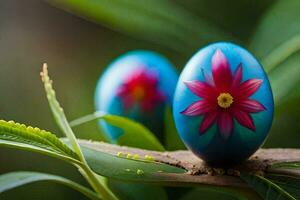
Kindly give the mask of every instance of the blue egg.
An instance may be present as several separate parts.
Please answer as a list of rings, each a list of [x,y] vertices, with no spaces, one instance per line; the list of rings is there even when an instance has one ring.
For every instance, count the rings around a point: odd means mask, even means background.
[[[162,142],[163,136],[162,131],[163,133],[164,114],[166,106],[172,106],[173,96],[177,82],[178,76],[173,65],[164,57],[154,52],[141,50],[137,51],[132,51],[121,56],[111,63],[98,81],[95,96],[96,109],[111,114],[123,116],[133,119],[143,124],[158,136],[158,137]],[[114,141],[123,134],[122,130],[101,121],[100,124],[111,141]]]
[[[174,96],[173,109],[173,113],[177,129],[185,145],[198,156],[211,165],[220,166],[228,166],[237,164],[251,156],[263,143],[267,136],[272,123],[273,117],[274,105],[272,92],[268,78],[262,66],[254,56],[245,49],[232,43],[221,42],[209,45],[201,49],[188,61],[179,78]]]

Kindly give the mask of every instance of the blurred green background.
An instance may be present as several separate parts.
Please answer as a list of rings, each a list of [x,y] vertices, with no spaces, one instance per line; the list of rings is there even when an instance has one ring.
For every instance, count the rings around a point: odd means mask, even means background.
[[[179,73],[187,61],[197,49],[211,42],[224,40],[235,42],[247,48],[260,59],[265,57],[279,45],[300,34],[300,2],[296,0],[277,1],[273,0],[230,0],[226,1],[218,0],[187,0],[165,1],[154,0],[142,1],[114,0],[108,1],[102,0],[86,1],[95,3],[89,4],[79,0],[50,0],[51,5],[45,1],[37,0],[0,0],[0,117],[7,120],[12,120],[46,129],[61,136],[53,121],[45,96],[39,75],[43,61],[47,62],[60,101],[70,120],[95,111],[93,101],[95,85],[102,71],[114,58],[127,51],[135,49],[148,49],[156,51],[166,56],[172,63],[176,65]],[[266,147],[300,147],[300,124],[298,120],[300,116],[300,53],[294,53],[277,67],[271,71],[271,81],[273,89],[276,93],[276,101],[280,102],[276,108],[276,115],[270,136],[265,144]],[[85,183],[75,168],[54,159],[30,153],[8,149],[0,149],[0,174],[11,171],[20,170],[33,170],[62,175],[83,183]],[[3,194],[4,199],[72,199],[85,199],[80,194],[55,184],[36,183]],[[78,138],[100,139],[95,122],[75,129]]]

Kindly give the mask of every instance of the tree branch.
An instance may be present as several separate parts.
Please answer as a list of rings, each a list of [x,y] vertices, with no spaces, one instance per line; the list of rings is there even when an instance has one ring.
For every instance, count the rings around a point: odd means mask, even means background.
[[[248,187],[247,184],[237,177],[240,171],[244,171],[254,173],[275,172],[269,168],[274,163],[300,160],[300,149],[260,149],[251,157],[246,161],[239,165],[231,169],[227,169],[227,170],[212,168],[206,165],[204,161],[194,155],[191,151],[183,150],[168,152],[162,152],[146,150],[135,148],[115,145],[102,142],[95,142],[84,140],[79,140],[79,144],[99,151],[111,154],[116,155],[120,152],[127,154],[138,154],[141,158],[147,155],[153,157],[155,161],[168,164],[186,169],[189,172],[185,174],[170,174],[169,180],[180,180],[180,182],[195,184],[200,184],[222,186],[229,186]]]

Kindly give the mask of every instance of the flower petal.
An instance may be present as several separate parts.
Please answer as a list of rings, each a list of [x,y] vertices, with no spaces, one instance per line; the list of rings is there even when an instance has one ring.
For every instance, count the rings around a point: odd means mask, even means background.
[[[234,89],[238,87],[239,86],[242,79],[242,75],[243,71],[242,68],[242,64],[240,63],[235,71],[234,75],[233,76],[231,87],[232,88]]]
[[[202,70],[201,68],[202,74],[204,78],[206,83],[211,86],[214,86],[214,83],[212,79],[208,73],[207,73],[205,69],[202,68]]]
[[[213,56],[212,59],[212,71],[213,79],[217,88],[222,91],[227,90],[228,90],[231,84],[232,78],[232,76],[230,68],[229,63],[225,55],[224,55],[220,49],[217,49],[217,50]]]
[[[163,92],[159,91],[158,90],[154,96],[154,100],[160,102],[165,100],[166,98],[165,94]]]
[[[129,96],[123,96],[122,98],[123,108],[126,110],[130,109],[134,104],[135,103],[134,99],[133,99]]]
[[[250,79],[240,84],[240,85],[235,91],[235,97],[239,99],[245,99],[254,94],[258,89],[261,85],[262,84],[262,80],[260,79]]]
[[[158,74],[154,71],[149,71],[148,73],[144,72],[143,76],[139,79],[141,79],[140,82],[144,82],[143,83],[146,87],[150,87],[152,88],[157,86],[158,84]]]
[[[147,101],[149,100],[145,100],[141,102],[140,103],[141,108],[144,112],[148,112],[152,110],[154,106],[154,102],[155,103],[157,102]]]
[[[197,101],[191,104],[183,111],[180,113],[188,116],[195,116],[203,114],[208,112],[212,110],[212,105],[206,101],[202,100],[198,101]]]
[[[266,110],[265,106],[263,105],[259,102],[255,100],[249,99],[245,100],[243,100],[238,102],[237,105],[239,108],[246,112],[255,113],[260,112],[264,110]]]
[[[231,134],[233,129],[233,120],[231,114],[229,112],[225,112],[224,111],[220,112],[220,113],[218,117],[218,122],[217,120],[219,130],[223,137],[227,139]]]
[[[253,131],[257,130],[256,129],[252,118],[249,113],[243,111],[238,109],[234,109],[233,112],[233,114],[238,123],[239,123],[243,126]]]
[[[214,88],[207,84],[207,83],[195,80],[193,81],[188,81],[184,82],[187,87],[196,95],[202,98],[206,99],[210,99],[215,100],[216,98],[216,90],[215,92]]]
[[[120,97],[122,97],[128,95],[128,90],[125,84],[122,85],[122,86],[117,89],[116,95]]]
[[[201,123],[199,132],[201,136],[202,135],[205,134],[205,133],[213,124],[216,120],[218,113],[217,111],[213,111],[205,114]]]

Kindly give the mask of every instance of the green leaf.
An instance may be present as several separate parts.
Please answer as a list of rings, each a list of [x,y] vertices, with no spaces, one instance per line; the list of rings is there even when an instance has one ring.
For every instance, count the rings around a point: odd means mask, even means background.
[[[251,192],[244,190],[240,188],[228,188],[224,187],[216,188],[210,188],[196,187],[198,188],[194,188],[182,197],[180,200],[185,200],[204,199],[213,199],[232,200],[237,200],[235,199],[244,200],[261,200],[261,199],[255,192]]]
[[[168,200],[168,197],[166,192],[163,187],[148,184],[134,183],[119,181],[114,180],[110,179],[109,181],[109,185],[113,192],[117,194],[118,196],[122,197],[122,200],[142,200],[140,199],[147,200]]]
[[[208,177],[210,175],[201,175],[195,176],[187,174],[185,170],[177,167],[155,162],[146,162],[142,160],[128,159],[126,157],[126,150],[124,150],[123,155],[119,156],[110,154],[97,150],[97,146],[94,144],[89,145],[89,143],[83,142],[82,145],[83,152],[89,164],[94,171],[104,176],[121,181],[128,182],[147,183],[151,183],[156,185],[171,186],[192,186],[197,185],[204,189],[216,192],[217,191],[229,194],[239,198],[240,199],[248,199],[250,200],[259,199],[254,191],[248,189],[250,188],[237,187],[223,187],[217,184],[209,184],[204,181],[202,182],[200,181]],[[138,170],[142,170],[142,173],[138,173]],[[223,178],[219,177],[220,181]]]
[[[300,116],[299,108],[300,92],[299,88],[300,80],[300,54],[299,50],[300,20],[300,1],[296,0],[285,0],[283,1],[276,1],[263,16],[256,29],[250,42],[250,50],[261,60],[268,73],[274,97],[275,109],[274,122],[270,133],[270,137],[267,141],[267,146],[270,147],[278,146],[283,147],[300,147],[299,143],[291,141],[291,138],[297,138],[298,132],[300,129],[300,123],[296,123]],[[282,137],[282,129],[285,133],[285,137]]]
[[[117,144],[130,146],[140,148],[152,150],[164,151],[164,147],[161,145],[159,141],[151,131],[141,124],[124,117],[114,115],[106,114],[107,115],[103,115],[102,119],[103,119],[108,123],[114,126],[121,128],[124,132],[121,136],[116,139],[117,143]]]
[[[300,199],[300,178],[298,177],[299,178],[292,176],[276,174],[267,174],[267,178],[271,180],[276,184],[288,192],[292,195],[297,199]]]
[[[252,36],[253,30],[257,24],[257,22],[262,15],[263,15],[265,11],[275,0],[263,0],[265,1],[257,0],[231,0],[221,1],[199,0],[176,0],[179,4],[187,9],[191,12],[201,17],[205,16],[206,18],[227,30],[229,30],[236,36],[240,38],[244,41],[248,41],[250,36]]]
[[[165,111],[164,130],[165,145],[167,150],[173,150],[186,149],[185,146],[180,138],[176,128],[173,116],[172,111],[170,107],[167,107]]]
[[[45,62],[43,66],[43,71],[41,72],[41,76],[43,83],[44,81],[44,86],[47,96],[48,102],[52,112],[57,124],[70,141],[71,146],[75,152],[76,152],[79,157],[81,161],[84,161],[84,158],[82,154],[81,150],[74,134],[67,120],[62,108],[56,98],[56,95],[54,90],[52,86],[52,80],[49,78],[48,73],[47,65]]]
[[[73,164],[81,164],[81,162],[75,159],[68,156],[63,155],[46,149],[41,147],[30,144],[25,143],[21,142],[17,142],[13,141],[0,139],[0,147],[4,147],[18,149],[33,152],[38,153],[56,158],[66,161]]]
[[[54,5],[67,11],[75,14],[91,21],[102,24],[110,28],[127,34],[139,38],[165,46],[177,51],[178,51],[188,54],[190,49],[194,50],[203,44],[213,40],[232,39],[231,35],[208,21],[192,14],[188,12],[174,2],[165,0],[140,1],[124,0],[48,0],[49,3]]]
[[[164,148],[159,141],[151,131],[141,124],[130,119],[123,117],[115,115],[108,114],[98,111],[94,113],[80,118],[69,123],[72,126],[76,126],[93,120],[100,119],[104,120],[108,123],[123,130],[123,134],[118,138],[117,138],[115,142],[120,145],[124,145],[134,147],[145,149],[152,150],[164,151]]]
[[[300,125],[299,120],[298,120],[300,116],[299,109],[300,95],[299,97],[294,99],[290,99],[282,105],[276,106],[274,116],[273,124],[270,131],[269,136],[264,145],[265,148],[280,147],[285,148],[283,147],[290,148],[300,148],[300,145],[299,140],[295,139],[299,137],[298,129],[299,131],[300,129]],[[284,131],[284,138],[283,135],[283,129]]]
[[[0,194],[3,192],[28,184],[35,182],[44,181],[52,182],[64,185],[78,191],[79,192],[83,194],[89,198],[95,200],[100,200],[101,198],[95,193],[89,189],[77,183],[63,177],[49,174],[36,172],[21,171],[19,172],[13,172],[5,174],[0,175]]]
[[[275,200],[273,199],[282,200],[296,200],[296,198],[292,196],[292,195],[282,188],[275,183],[270,180],[266,178],[261,176],[248,174],[242,173],[241,176],[241,178],[245,181],[259,193],[262,198],[266,200]]]
[[[116,200],[118,199],[109,189],[104,183],[103,178],[98,178],[96,174],[91,170],[87,163],[75,136],[64,113],[62,108],[56,98],[55,92],[52,86],[52,80],[49,78],[48,73],[47,65],[45,62],[43,66],[43,71],[41,72],[41,76],[47,96],[48,102],[58,126],[59,126],[70,142],[70,144],[73,149],[77,154],[82,164],[79,166],[80,170],[79,170],[86,179],[97,193],[102,195],[104,199],[112,200]]]
[[[300,53],[292,56],[287,60],[279,66],[277,67],[269,73],[269,77],[273,91],[274,99],[276,107],[277,106],[286,103],[293,95],[293,98],[300,98],[300,93],[296,91],[299,90],[300,76]]]
[[[269,10],[262,19],[252,39],[250,47],[259,58],[262,58],[262,62],[269,74],[274,95],[276,105],[283,103],[294,90],[300,82],[300,53],[298,52],[300,49],[300,38],[299,40],[300,32],[300,15],[299,11],[300,7],[300,2],[297,0],[287,0],[283,1],[277,1]]]
[[[53,134],[49,132],[44,130],[40,130],[39,128],[35,128],[28,126],[28,127],[23,124],[16,123],[12,121],[7,122],[3,120],[0,120],[0,146],[11,147],[31,151],[40,153],[55,157],[61,159],[74,163],[79,163],[78,157],[76,153],[74,152],[68,147],[58,138]]]
[[[286,46],[287,47],[295,43],[294,39],[300,32],[299,21],[299,17],[300,13],[298,12],[300,4],[300,2],[296,0],[287,0],[283,1],[276,1],[265,14],[261,19],[254,33],[250,43],[250,49],[254,51],[256,55],[260,58],[266,58],[279,47],[284,44],[291,44]],[[264,66],[268,69],[269,69],[269,66]],[[278,34],[274,34],[275,30]],[[285,57],[287,55],[279,55]],[[282,59],[277,58],[281,61]],[[286,49],[285,47],[281,49]],[[287,42],[292,41],[294,42]]]
[[[237,199],[233,197],[228,195],[224,195],[224,194],[217,191],[208,191],[204,189],[199,188],[195,188],[185,194],[180,200],[186,200],[203,199],[214,199],[231,200],[235,200]]]
[[[127,158],[102,152],[83,145],[82,147],[83,153],[88,163],[92,170],[101,175],[111,178],[123,181],[134,181],[152,183],[162,183],[169,184],[175,181],[173,177],[173,181],[169,176],[173,174],[181,174],[186,173],[186,170],[180,168],[165,164],[154,162],[145,161],[132,159],[127,159]]]
[[[300,50],[300,35],[296,35],[291,38],[289,38],[276,48],[269,53],[262,61],[262,63],[265,67],[266,71],[269,72],[273,70],[276,67],[283,62],[290,56],[294,53]]]
[[[286,162],[276,163],[272,165],[272,168],[276,168],[274,169],[278,168],[293,169],[300,170],[300,161],[296,161],[294,162]]]
[[[164,164],[154,162],[134,160],[116,156],[89,148],[85,146],[82,146],[82,149],[87,162],[94,171],[99,174],[107,177],[125,181],[129,181],[152,182],[161,181],[168,182],[168,179],[166,173],[183,173],[187,172],[183,169]],[[31,142],[23,141],[16,142],[12,141],[7,141],[0,139],[0,146],[11,147],[33,152],[40,153],[58,158],[67,161],[73,161],[81,166],[82,163],[73,159],[54,152],[38,146],[34,146]],[[142,170],[139,173],[138,170]],[[158,177],[161,175],[163,177]]]

